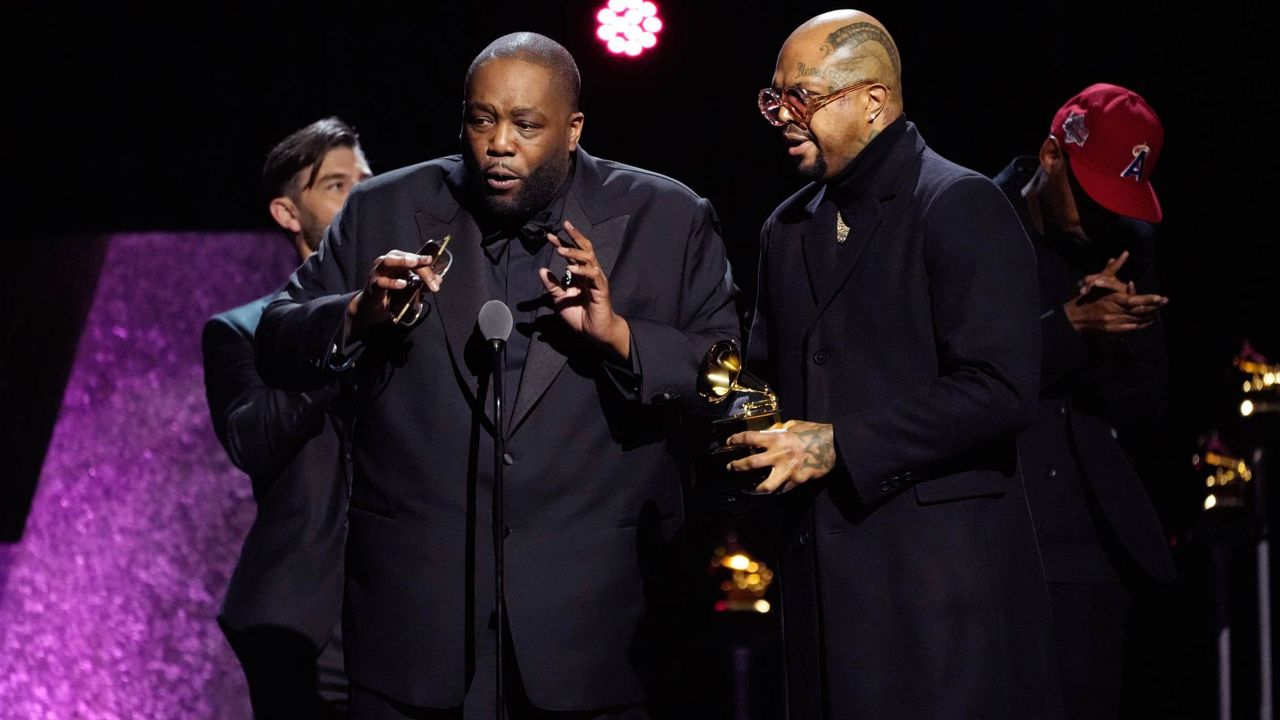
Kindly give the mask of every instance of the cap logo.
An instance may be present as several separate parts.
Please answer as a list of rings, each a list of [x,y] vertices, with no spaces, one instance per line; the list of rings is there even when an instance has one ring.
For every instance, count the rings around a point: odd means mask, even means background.
[[[1065,142],[1069,144],[1073,143],[1083,147],[1089,136],[1089,132],[1085,125],[1085,115],[1077,113],[1071,112],[1063,123],[1062,128]]]
[[[1150,149],[1146,144],[1140,144],[1133,147],[1132,151],[1133,159],[1119,177],[1132,179],[1140,182],[1145,165]]]

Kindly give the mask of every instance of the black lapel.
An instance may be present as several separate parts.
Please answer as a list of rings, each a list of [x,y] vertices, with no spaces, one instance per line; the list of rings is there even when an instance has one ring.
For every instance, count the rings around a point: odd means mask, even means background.
[[[479,310],[488,297],[489,282],[485,272],[480,230],[471,214],[461,209],[447,186],[431,206],[418,211],[415,218],[421,242],[431,239],[442,240],[445,235],[452,236],[447,248],[454,258],[439,291],[431,297],[443,324],[449,351],[457,373],[474,401],[477,394],[477,373],[468,367],[466,350],[468,342],[475,331]],[[454,187],[460,187],[463,166],[460,161],[446,181]]]
[[[819,317],[843,286],[867,248],[875,239],[878,230],[881,225],[883,202],[878,199],[867,203],[868,207],[864,215],[857,220],[858,227],[852,228],[849,240],[851,247],[847,247],[835,266],[829,270],[830,278],[824,288],[815,296]],[[825,238],[825,242],[835,242],[834,237]]]
[[[831,280],[818,298],[815,324],[847,282],[869,246],[876,242],[880,229],[892,224],[895,215],[901,212],[906,204],[892,202],[900,196],[907,197],[911,194],[903,186],[909,178],[916,176],[912,169],[917,166],[925,145],[913,126],[909,123],[904,134],[899,138],[866,192],[866,216],[857,220],[858,227],[851,228],[850,243],[857,243],[847,249],[852,251],[831,270]]]
[[[806,205],[804,209],[810,217],[810,221],[801,225],[801,249],[811,296],[815,305],[820,301],[819,279],[824,273],[816,252],[819,243],[833,241],[833,238],[822,238],[817,236],[822,234],[819,223],[815,221],[817,211],[826,192],[826,186],[821,186],[813,198]]]
[[[607,276],[611,273],[622,247],[630,215],[620,215],[603,218],[595,223],[588,214],[588,208],[607,215],[608,211],[600,195],[603,184],[595,159],[579,149],[574,181],[565,202],[564,217],[590,240],[602,269]],[[543,331],[535,330],[525,362],[516,401],[508,420],[509,434],[513,434],[559,374],[569,358],[551,344]],[[550,323],[560,323],[549,306],[542,306],[536,313],[535,326],[542,327]],[[554,276],[562,272],[566,263],[557,253],[549,264]],[[566,348],[581,347],[570,343]]]

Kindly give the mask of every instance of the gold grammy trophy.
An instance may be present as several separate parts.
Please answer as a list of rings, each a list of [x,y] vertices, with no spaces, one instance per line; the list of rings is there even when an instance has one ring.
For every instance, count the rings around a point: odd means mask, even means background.
[[[748,446],[727,446],[724,441],[737,432],[766,430],[781,421],[777,396],[768,386],[743,369],[742,354],[734,341],[725,340],[716,343],[708,350],[700,366],[697,384],[699,395],[711,405],[720,405],[736,395],[738,400],[727,415],[711,422],[711,437],[708,450],[698,459],[696,481],[698,488],[715,504],[726,510],[745,509],[746,504],[739,500],[745,495],[753,495],[755,487],[767,477],[768,469],[746,473],[731,472],[725,468],[728,463],[750,455],[755,451]]]

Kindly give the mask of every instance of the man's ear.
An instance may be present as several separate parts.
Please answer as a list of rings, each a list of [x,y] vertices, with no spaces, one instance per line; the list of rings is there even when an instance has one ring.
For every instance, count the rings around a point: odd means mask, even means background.
[[[568,133],[569,131],[569,149],[571,152],[576,150],[579,142],[583,127],[585,118],[584,114],[580,112],[575,112],[570,115]]]
[[[273,199],[269,204],[269,210],[276,223],[282,228],[294,234],[300,233],[302,229],[298,209],[290,198],[283,196]]]
[[[890,95],[889,89],[884,85],[878,83],[868,87],[866,91],[867,95],[867,122],[874,122],[884,111],[889,101]]]
[[[1042,144],[1038,156],[1041,168],[1047,174],[1052,175],[1061,169],[1065,158],[1062,150],[1056,137],[1049,135]]]

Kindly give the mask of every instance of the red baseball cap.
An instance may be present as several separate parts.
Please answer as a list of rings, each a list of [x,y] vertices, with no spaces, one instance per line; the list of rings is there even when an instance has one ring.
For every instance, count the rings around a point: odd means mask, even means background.
[[[1054,116],[1050,130],[1069,159],[1070,167],[1078,182],[1090,197],[1104,208],[1118,214],[1156,223],[1162,220],[1162,211],[1150,179],[1162,147],[1164,132],[1159,118],[1143,98],[1133,91],[1115,85],[1100,83],[1086,88],[1060,108]]]

